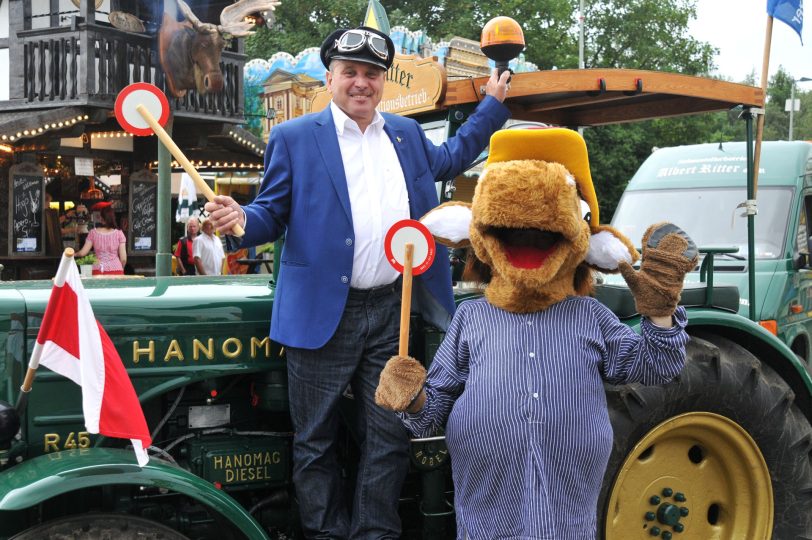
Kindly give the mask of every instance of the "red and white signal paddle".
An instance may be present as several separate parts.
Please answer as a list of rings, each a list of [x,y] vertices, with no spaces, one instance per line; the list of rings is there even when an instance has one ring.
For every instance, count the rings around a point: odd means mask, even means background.
[[[399,356],[407,356],[411,306],[412,276],[419,275],[427,270],[432,264],[436,251],[434,240],[430,232],[423,224],[415,220],[407,219],[396,222],[388,231],[385,237],[385,252],[388,262],[399,272],[403,273],[402,301],[401,306],[399,352]]]

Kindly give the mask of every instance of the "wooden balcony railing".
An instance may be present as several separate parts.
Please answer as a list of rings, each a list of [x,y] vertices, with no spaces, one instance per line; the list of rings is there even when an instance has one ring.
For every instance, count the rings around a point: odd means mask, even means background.
[[[167,92],[164,74],[158,60],[155,38],[88,23],[74,28],[64,27],[19,31],[16,42],[10,45],[10,101],[0,103],[0,109],[41,108],[45,107],[87,105],[112,108],[118,92],[132,82],[150,82]],[[245,55],[223,50],[220,64],[224,77],[224,89],[221,93],[200,95],[192,89],[182,98],[169,100],[175,116],[238,121],[243,121],[243,69]]]

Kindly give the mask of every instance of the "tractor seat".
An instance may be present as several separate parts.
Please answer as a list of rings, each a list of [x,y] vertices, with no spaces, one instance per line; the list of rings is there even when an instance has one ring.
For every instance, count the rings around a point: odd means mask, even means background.
[[[680,305],[687,307],[712,307],[737,313],[739,309],[739,294],[738,287],[733,285],[713,285],[712,306],[706,305],[707,291],[707,285],[703,283],[691,283],[685,285],[681,295]],[[621,319],[626,319],[639,315],[636,310],[634,298],[628,286],[615,284],[596,284],[593,296],[605,305]]]

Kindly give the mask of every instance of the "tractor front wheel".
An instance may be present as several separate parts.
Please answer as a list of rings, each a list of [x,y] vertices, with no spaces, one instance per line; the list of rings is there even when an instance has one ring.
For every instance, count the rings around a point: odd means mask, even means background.
[[[612,540],[699,538],[766,540],[772,538],[808,538],[812,531],[812,467],[810,460],[812,429],[809,422],[794,403],[794,393],[773,369],[742,347],[718,335],[693,336],[687,347],[686,365],[679,377],[667,385],[652,388],[635,385],[607,388],[607,396],[614,432],[614,444],[599,502],[603,539]]]

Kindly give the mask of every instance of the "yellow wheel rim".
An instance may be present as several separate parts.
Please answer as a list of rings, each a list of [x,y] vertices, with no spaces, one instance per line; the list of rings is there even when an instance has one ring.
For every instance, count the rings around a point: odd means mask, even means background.
[[[757,540],[770,538],[773,521],[773,493],[768,469],[759,448],[745,430],[726,417],[704,412],[693,412],[674,417],[653,428],[633,449],[623,464],[611,490],[607,511],[605,530],[607,540],[668,539],[734,540],[739,539]]]

